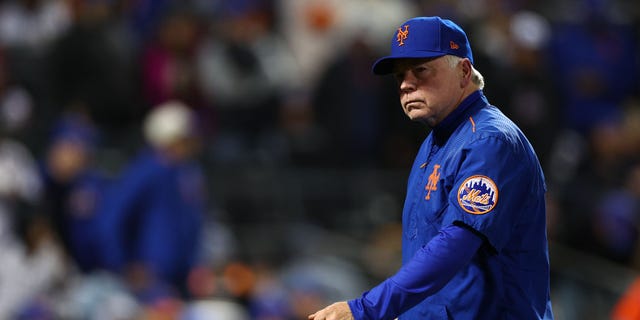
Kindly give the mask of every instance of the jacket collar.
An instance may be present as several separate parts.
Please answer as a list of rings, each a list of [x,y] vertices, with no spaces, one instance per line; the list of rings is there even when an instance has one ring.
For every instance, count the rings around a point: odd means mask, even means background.
[[[490,104],[484,95],[482,90],[477,90],[464,99],[455,110],[454,110],[437,125],[433,129],[434,140],[436,144],[440,145],[444,144],[458,126],[464,121],[468,119],[470,115],[475,113],[478,110]]]

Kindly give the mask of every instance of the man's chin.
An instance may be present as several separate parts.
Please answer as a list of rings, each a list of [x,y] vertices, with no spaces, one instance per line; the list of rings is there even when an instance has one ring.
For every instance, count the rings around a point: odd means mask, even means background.
[[[435,127],[437,125],[437,121],[436,120],[432,118],[418,117],[413,117],[409,116],[409,119],[414,122],[417,122],[423,124],[428,127],[431,128]]]
[[[420,121],[418,120],[422,118],[425,116],[421,114],[420,110],[412,110],[407,113],[407,117],[408,116],[410,120],[415,121]]]

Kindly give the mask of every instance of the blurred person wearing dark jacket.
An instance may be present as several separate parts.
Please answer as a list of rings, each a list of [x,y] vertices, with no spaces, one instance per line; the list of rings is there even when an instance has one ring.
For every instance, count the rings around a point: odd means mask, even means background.
[[[79,270],[86,273],[102,268],[102,261],[99,240],[95,236],[100,217],[97,211],[100,205],[104,191],[110,182],[106,174],[95,167],[93,163],[93,156],[97,143],[98,133],[90,119],[81,113],[66,113],[54,124],[46,154],[41,166],[41,171],[45,192],[42,208],[67,254]]]
[[[415,148],[424,136],[422,128],[417,124],[406,125],[403,112],[396,110],[391,110],[387,106],[396,102],[395,88],[392,79],[370,77],[370,66],[375,60],[375,52],[365,35],[357,35],[349,42],[347,49],[333,60],[323,72],[314,90],[312,103],[320,125],[328,136],[330,148],[326,148],[322,154],[315,157],[336,166],[352,167],[377,166],[403,167],[411,163]],[[413,145],[408,141],[416,141]]]
[[[144,132],[149,144],[127,167],[107,195],[102,212],[105,216],[100,235],[104,244],[106,261],[108,268],[124,276],[134,293],[145,303],[153,303],[159,299],[177,297],[184,293],[188,275],[199,264],[200,241],[205,208],[204,176],[198,164],[193,161],[197,145],[194,113],[182,102],[170,101],[153,108],[144,123]]]
[[[557,88],[563,107],[561,111],[565,126],[586,136],[595,128],[604,122],[615,121],[624,117],[623,103],[637,90],[640,80],[638,73],[640,66],[637,53],[640,45],[637,34],[632,24],[619,22],[608,14],[609,1],[578,1],[570,16],[579,18],[553,24],[553,30],[548,49],[553,59],[549,60],[554,74],[550,79]]]
[[[96,127],[100,128],[102,135],[102,143],[106,145],[114,144],[119,145],[130,143],[127,129],[140,122],[143,110],[137,102],[140,98],[136,62],[137,52],[136,43],[131,40],[131,35],[122,25],[116,14],[116,1],[100,1],[69,1],[72,20],[70,26],[53,41],[43,57],[45,67],[40,76],[47,84],[46,89],[48,103],[47,108],[43,108],[41,118],[51,114],[56,117],[65,111],[58,108],[74,104],[81,105],[90,116]]]

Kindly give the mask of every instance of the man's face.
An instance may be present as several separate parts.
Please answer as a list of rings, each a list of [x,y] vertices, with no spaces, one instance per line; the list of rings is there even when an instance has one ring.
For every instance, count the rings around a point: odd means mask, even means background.
[[[463,93],[463,88],[461,84],[462,71],[459,63],[455,67],[451,67],[448,58],[442,57],[423,59],[399,59],[394,65],[394,74],[399,86],[400,101],[404,112],[411,120],[422,122],[433,128],[439,123],[452,111],[456,108]]]

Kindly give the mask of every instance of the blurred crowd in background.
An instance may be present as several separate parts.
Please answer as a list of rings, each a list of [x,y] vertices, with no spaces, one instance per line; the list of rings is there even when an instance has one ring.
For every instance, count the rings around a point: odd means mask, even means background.
[[[328,302],[352,298],[394,272],[400,263],[400,216],[409,166],[428,129],[405,118],[398,101],[394,79],[372,76],[370,68],[376,58],[385,54],[396,27],[411,16],[438,15],[457,21],[468,32],[477,68],[487,80],[485,95],[523,129],[536,149],[547,178],[554,311],[558,319],[606,319],[630,283],[624,279],[603,284],[580,273],[587,261],[596,261],[595,278],[618,276],[623,269],[632,279],[640,269],[640,4],[631,1],[583,0],[348,0],[1,0],[0,5],[0,319],[302,319]]]

